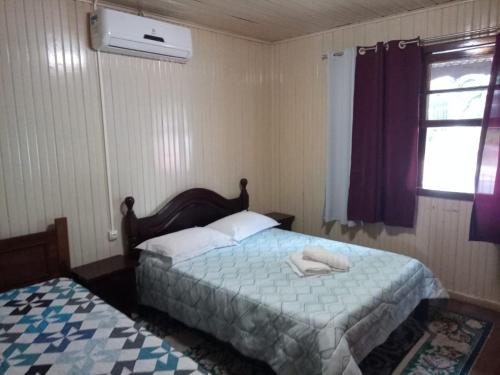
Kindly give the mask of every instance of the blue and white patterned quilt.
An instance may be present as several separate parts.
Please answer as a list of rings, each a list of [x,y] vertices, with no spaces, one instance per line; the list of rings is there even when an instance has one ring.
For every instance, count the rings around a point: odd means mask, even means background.
[[[156,337],[143,328],[136,327],[133,321],[72,280],[61,278],[6,292],[0,295],[0,374],[129,374],[133,373],[148,374],[206,374],[207,372],[191,359],[173,349],[167,342]]]
[[[385,341],[390,333],[407,318],[422,299],[447,297],[446,292],[427,267],[415,259],[393,253],[276,229],[269,229],[242,241],[239,245],[218,249],[171,266],[160,258],[143,254],[138,271],[139,298],[143,304],[158,308],[189,325],[210,333],[221,340],[229,342],[243,354],[266,362],[279,374],[293,375],[340,374],[360,374],[358,363],[374,348]],[[348,272],[303,278],[298,277],[285,262],[288,254],[302,250],[306,244],[317,244],[344,254],[348,257],[351,266]]]

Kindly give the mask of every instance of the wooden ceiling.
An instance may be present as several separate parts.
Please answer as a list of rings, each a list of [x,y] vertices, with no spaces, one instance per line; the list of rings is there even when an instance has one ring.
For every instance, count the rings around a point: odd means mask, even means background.
[[[104,2],[128,6],[148,12],[152,12],[191,23],[271,42],[330,29],[336,27],[444,3],[451,0],[108,0]]]

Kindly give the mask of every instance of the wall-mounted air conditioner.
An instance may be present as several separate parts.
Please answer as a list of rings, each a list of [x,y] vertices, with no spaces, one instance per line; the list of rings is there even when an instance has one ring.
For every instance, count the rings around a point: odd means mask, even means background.
[[[192,57],[192,42],[190,29],[161,21],[104,8],[100,8],[90,15],[91,43],[93,48],[100,51],[155,59],[168,60],[179,62],[185,62]]]

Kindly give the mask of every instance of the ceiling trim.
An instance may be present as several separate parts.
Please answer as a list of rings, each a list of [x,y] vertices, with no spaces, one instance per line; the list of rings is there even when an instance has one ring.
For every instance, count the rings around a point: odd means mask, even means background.
[[[143,16],[163,21],[167,21],[174,24],[200,30],[212,32],[231,37],[272,46],[275,42],[268,41],[238,34],[223,30],[200,25],[195,23],[192,23],[163,15],[158,13],[146,11],[142,11]],[[111,9],[136,14],[139,10],[135,8],[119,5],[105,1],[98,1],[97,5]],[[88,4],[93,6],[93,0],[74,0],[72,1]]]
[[[194,23],[163,15],[158,13],[146,11],[141,11],[144,16],[159,20],[167,21],[179,25],[195,29],[212,32],[227,36],[271,46],[298,40],[310,38],[334,31],[339,30],[358,27],[365,24],[389,21],[393,19],[397,19],[405,15],[419,14],[427,11],[431,9],[435,10],[453,7],[459,4],[474,3],[475,0],[457,0],[429,7],[425,7],[418,9],[403,12],[391,15],[369,19],[367,20],[338,26],[328,29],[298,36],[275,41],[268,41],[239,34],[228,31],[201,25]],[[97,1],[97,5],[117,10],[124,11],[130,13],[137,13],[139,9],[108,2],[105,0],[103,1]],[[95,1],[89,0],[72,0],[74,1],[88,4],[92,6]]]
[[[374,18],[367,20],[359,22],[347,24],[339,26],[329,29],[312,33],[276,41],[271,44],[275,45],[292,41],[298,40],[305,39],[318,36],[327,33],[339,30],[351,28],[355,28],[365,24],[383,22],[389,21],[393,19],[398,19],[404,16],[408,16],[425,12],[431,10],[437,10],[446,8],[450,7],[454,7],[460,4],[474,3],[476,0],[457,0],[459,1],[454,1],[429,7],[425,7],[396,14],[380,17]]]

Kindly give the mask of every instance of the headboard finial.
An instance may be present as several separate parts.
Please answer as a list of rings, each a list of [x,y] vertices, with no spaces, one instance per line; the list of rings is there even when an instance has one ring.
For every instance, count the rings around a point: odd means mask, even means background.
[[[132,211],[135,200],[132,196],[129,196],[125,198],[125,205],[127,206],[127,210],[130,211]]]
[[[240,195],[241,209],[244,210],[248,210],[249,206],[249,197],[248,193],[246,189],[248,182],[247,178],[242,178],[240,181],[240,185],[241,191]]]
[[[240,181],[240,186],[242,190],[246,190],[246,187],[248,183],[248,180],[246,178],[242,178]]]
[[[124,218],[124,222],[125,232],[127,236],[126,240],[129,255],[134,255],[133,251],[134,247],[139,243],[137,243],[138,229],[138,223],[137,225],[138,220],[133,210],[133,206],[136,200],[131,196],[125,198],[124,202],[127,208],[127,211]]]

